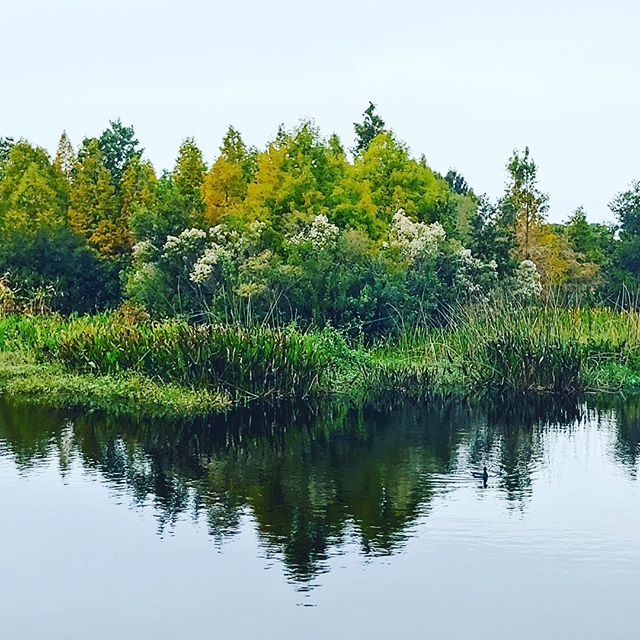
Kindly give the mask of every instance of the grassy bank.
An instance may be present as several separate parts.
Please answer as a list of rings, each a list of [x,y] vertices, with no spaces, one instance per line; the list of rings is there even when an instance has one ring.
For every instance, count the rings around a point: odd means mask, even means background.
[[[407,370],[410,378],[416,377],[416,370],[420,373],[428,390],[433,393],[450,393],[500,395],[531,393],[575,394],[582,392],[611,392],[640,390],[640,316],[637,312],[607,309],[518,306],[505,303],[481,305],[458,310],[447,328],[418,330],[404,334],[397,343],[385,343],[374,351],[375,359],[398,371]]]
[[[640,317],[635,312],[600,309],[565,309],[557,307],[518,307],[504,303],[460,309],[445,328],[425,327],[375,345],[350,344],[335,330],[302,333],[293,328],[274,329],[259,327],[248,329],[235,326],[193,326],[178,320],[155,323],[136,319],[120,313],[64,318],[57,316],[0,316],[0,390],[8,395],[60,406],[77,406],[148,415],[187,416],[207,413],[258,400],[296,400],[340,395],[366,401],[406,397],[424,399],[434,395],[508,395],[534,393],[574,394],[586,391],[616,391],[640,389]]]
[[[227,326],[193,326],[178,320],[159,323],[140,321],[116,313],[64,318],[57,316],[0,316],[0,388],[5,394],[63,406],[72,405],[153,415],[181,416],[202,414],[257,400],[272,401],[311,398],[330,386],[329,379],[332,362],[323,334],[303,334],[292,329],[275,330],[257,327],[250,330]]]
[[[205,389],[195,389],[173,384],[163,384],[134,373],[127,373],[117,376],[72,373],[56,363],[37,362],[32,355],[24,352],[0,353],[0,394],[5,394],[11,398],[54,407],[105,411],[112,414],[122,414],[161,418],[166,417],[174,418],[202,415],[227,409],[231,406],[231,399],[225,394]]]

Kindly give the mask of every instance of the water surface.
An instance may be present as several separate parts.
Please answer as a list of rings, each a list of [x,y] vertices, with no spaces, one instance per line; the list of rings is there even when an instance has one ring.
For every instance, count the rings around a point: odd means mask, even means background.
[[[640,590],[640,495],[639,483],[640,401],[616,399],[565,406],[550,402],[480,409],[454,404],[362,411],[330,406],[317,411],[246,413],[198,424],[142,423],[0,403],[0,637],[11,639],[254,639],[501,638],[623,639],[640,637],[636,613]],[[491,474],[487,488],[470,474],[486,464]]]

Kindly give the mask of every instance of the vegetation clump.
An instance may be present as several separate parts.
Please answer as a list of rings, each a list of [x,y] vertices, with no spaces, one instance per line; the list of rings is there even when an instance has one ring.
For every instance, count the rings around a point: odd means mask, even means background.
[[[106,408],[110,398],[118,408],[129,402],[133,408],[157,414],[163,402],[169,413],[202,413],[254,401],[308,400],[339,396],[370,403],[407,398],[421,400],[455,394],[461,396],[510,396],[525,394],[574,395],[591,391],[616,391],[640,388],[640,315],[634,311],[517,304],[512,300],[498,299],[459,310],[443,325],[431,325],[369,344],[354,341],[335,329],[301,331],[291,326],[279,328],[208,325],[193,325],[178,319],[156,322],[143,318],[131,321],[131,311],[78,317],[9,315],[0,317],[0,351],[4,352],[0,374],[5,392],[24,397],[48,398],[55,404],[75,404]]]
[[[339,393],[368,400],[389,396],[425,398],[437,394],[579,393],[591,389],[620,389],[638,386],[637,298],[630,294],[640,286],[640,182],[634,182],[609,204],[616,221],[608,225],[590,223],[580,207],[562,225],[548,222],[551,202],[538,183],[538,168],[529,149],[515,150],[506,163],[507,180],[503,195],[495,201],[477,193],[455,169],[441,175],[400,141],[370,103],[355,129],[356,139],[349,153],[335,134],[325,138],[315,124],[305,120],[289,131],[283,127],[262,150],[247,145],[238,131],[231,126],[211,164],[190,137],[179,148],[174,168],[159,175],[147,159],[132,127],[113,120],[99,136],[85,139],[76,149],[64,132],[55,156],[25,140],[0,139],[0,352],[24,356],[44,373],[53,398],[82,398],[91,406],[106,388],[115,400],[127,397],[142,405],[162,388],[191,399],[202,409],[259,400],[306,399]],[[51,380],[52,367],[65,381],[67,392]],[[33,377],[31,385],[34,396],[44,390]]]
[[[0,353],[0,392],[15,399],[43,405],[64,408],[78,407],[87,410],[99,410],[114,414],[138,415],[142,417],[176,418],[197,416],[226,410],[231,407],[231,399],[223,393],[206,389],[195,389],[173,384],[160,383],[144,376],[129,372],[121,376],[82,374],[72,373],[58,365],[37,363],[26,353]]]

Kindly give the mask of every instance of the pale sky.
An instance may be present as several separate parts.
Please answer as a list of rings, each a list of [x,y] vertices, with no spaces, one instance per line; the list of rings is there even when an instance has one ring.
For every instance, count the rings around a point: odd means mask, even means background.
[[[640,2],[628,0],[591,1],[587,0],[459,0],[455,2],[392,0],[257,1],[147,0],[1,0],[0,135],[23,137],[54,152],[61,131],[65,128],[76,146],[84,136],[97,135],[116,117],[133,126],[156,170],[171,167],[181,140],[193,135],[211,163],[229,123],[241,130],[246,142],[262,147],[282,122],[291,127],[302,118],[313,118],[326,136],[336,131],[348,148],[353,144],[353,125],[371,98],[380,114],[416,156],[424,153],[430,165],[444,174],[450,166],[461,172],[476,191],[498,197],[506,179],[504,166],[513,149],[528,145],[539,167],[540,187],[551,195],[551,220],[562,221],[581,203],[592,221],[612,218],[606,204],[633,179],[640,179],[640,82]]]

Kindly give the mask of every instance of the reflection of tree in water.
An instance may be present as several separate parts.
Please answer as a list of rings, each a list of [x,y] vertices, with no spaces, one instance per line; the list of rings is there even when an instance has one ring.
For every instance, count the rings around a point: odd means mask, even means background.
[[[17,465],[23,468],[28,468],[36,466],[43,460],[49,457],[52,452],[52,438],[59,440],[62,446],[64,418],[60,417],[58,423],[54,423],[51,418],[51,413],[48,409],[21,404],[9,405],[2,403],[0,397],[0,436],[10,448]]]
[[[471,436],[470,459],[477,468],[486,460],[491,461],[498,486],[503,489],[508,500],[522,507],[524,502],[531,494],[532,474],[543,453],[544,430],[554,426],[569,427],[581,419],[581,406],[575,401],[564,401],[560,398],[550,396],[526,396],[485,402],[483,406],[485,418],[484,428],[477,428]]]
[[[451,422],[434,411],[427,412],[406,408],[403,412],[390,415],[347,411],[318,415],[311,423],[307,416],[291,420],[285,429],[269,421],[254,425],[249,438],[242,429],[232,427],[226,430],[224,445],[215,447],[209,464],[205,500],[231,498],[235,505],[248,505],[255,517],[262,538],[270,547],[282,553],[287,565],[297,579],[309,579],[326,559],[329,546],[341,543],[350,524],[356,527],[364,552],[389,553],[403,541],[406,528],[430,499],[429,473],[448,469],[453,450]]]
[[[551,401],[529,402],[503,403],[479,411],[452,402],[419,408],[409,404],[393,411],[358,411],[339,406],[326,406],[316,412],[288,410],[241,412],[209,424],[139,424],[94,416],[77,417],[71,428],[63,413],[0,405],[0,439],[21,465],[37,464],[45,456],[58,455],[63,472],[74,458],[139,504],[153,503],[161,532],[186,515],[207,523],[209,533],[221,542],[238,531],[243,514],[251,513],[267,550],[282,556],[291,578],[305,583],[322,570],[330,550],[355,534],[364,553],[387,554],[397,549],[408,535],[407,528],[427,511],[437,487],[431,477],[457,471],[460,451],[465,448],[473,465],[492,458],[500,471],[497,481],[509,499],[521,503],[530,492],[532,467],[541,453],[544,423],[570,425],[580,418],[580,409]],[[637,453],[638,421],[628,420],[636,429],[621,428]]]
[[[85,469],[96,471],[141,505],[151,499],[158,513],[160,532],[185,514],[206,519],[210,534],[221,540],[237,531],[243,514],[250,510],[266,547],[281,554],[294,579],[307,580],[320,570],[331,546],[341,543],[349,532],[356,531],[364,553],[391,553],[405,538],[405,530],[428,505],[433,491],[428,474],[452,469],[460,431],[452,426],[469,420],[469,412],[444,405],[425,410],[410,406],[392,413],[348,410],[339,406],[326,407],[312,416],[308,412],[242,413],[210,425],[136,424],[93,416],[81,416],[74,419],[72,452],[65,452],[65,459],[76,456]],[[26,462],[62,451],[66,420],[62,414],[5,409],[0,433],[15,455]]]
[[[615,454],[618,460],[628,471],[632,478],[638,477],[638,463],[640,459],[640,396],[625,398],[618,396],[600,396],[592,402],[594,412],[603,418],[611,419],[615,422],[616,434]]]

